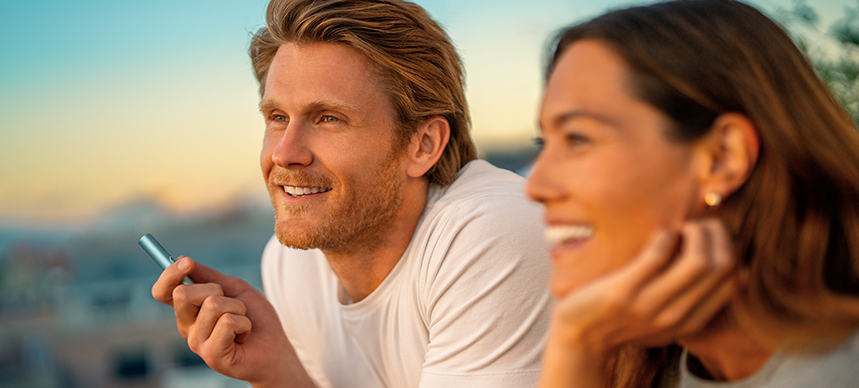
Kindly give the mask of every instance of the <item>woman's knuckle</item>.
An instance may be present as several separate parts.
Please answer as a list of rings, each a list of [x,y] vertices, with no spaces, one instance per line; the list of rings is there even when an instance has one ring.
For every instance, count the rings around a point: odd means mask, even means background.
[[[711,271],[711,267],[709,261],[701,256],[697,255],[686,262],[686,270],[690,275],[695,276],[701,276],[706,274]]]
[[[684,315],[673,311],[661,314],[654,320],[654,324],[657,328],[662,330],[666,330],[677,327]]]

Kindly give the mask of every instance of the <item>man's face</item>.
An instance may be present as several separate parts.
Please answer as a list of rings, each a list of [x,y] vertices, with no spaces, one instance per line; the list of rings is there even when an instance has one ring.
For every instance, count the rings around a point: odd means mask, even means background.
[[[402,202],[405,173],[403,166],[404,152],[393,148],[394,128],[393,109],[374,72],[371,64],[362,54],[344,45],[323,43],[297,45],[289,43],[280,47],[270,67],[260,108],[267,124],[261,156],[261,166],[275,211],[275,233],[282,244],[301,249],[318,248],[331,251],[345,251],[362,244],[373,244],[391,222]]]

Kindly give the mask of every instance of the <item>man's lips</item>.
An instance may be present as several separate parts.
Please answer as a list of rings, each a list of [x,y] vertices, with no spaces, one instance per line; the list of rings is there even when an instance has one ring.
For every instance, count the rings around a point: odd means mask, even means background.
[[[288,186],[284,185],[282,187],[285,193],[293,197],[300,198],[309,195],[327,192],[333,189],[329,187],[308,187],[292,186]]]

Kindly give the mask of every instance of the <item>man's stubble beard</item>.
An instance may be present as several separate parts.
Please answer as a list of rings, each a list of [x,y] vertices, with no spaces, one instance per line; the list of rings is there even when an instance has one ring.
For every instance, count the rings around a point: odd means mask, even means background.
[[[403,181],[400,175],[403,158],[403,152],[392,151],[377,168],[377,173],[368,174],[372,178],[362,184],[358,191],[353,191],[350,196],[330,205],[334,207],[324,214],[324,218],[317,227],[305,233],[290,233],[288,222],[290,218],[299,216],[307,211],[307,206],[279,207],[273,197],[272,199],[275,210],[275,233],[280,243],[291,248],[302,249],[320,249],[324,251],[346,252],[364,248],[371,248],[378,245],[391,227],[391,222],[402,205],[404,198]]]

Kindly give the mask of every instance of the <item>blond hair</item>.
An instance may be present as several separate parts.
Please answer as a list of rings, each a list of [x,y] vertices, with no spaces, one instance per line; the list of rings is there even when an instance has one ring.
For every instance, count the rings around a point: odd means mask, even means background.
[[[450,125],[450,139],[439,160],[426,174],[429,182],[445,186],[452,182],[460,168],[476,157],[476,151],[469,133],[469,118],[464,91],[464,76],[459,57],[445,32],[422,8],[412,3],[393,0],[272,0],[267,9],[267,27],[260,29],[252,38],[250,53],[256,77],[260,85],[260,95],[264,93],[267,74],[272,61],[279,47],[287,43],[306,43],[321,42],[343,44],[360,52],[373,63],[395,110],[397,129],[395,146],[404,148],[422,121],[433,116],[444,116]]]

